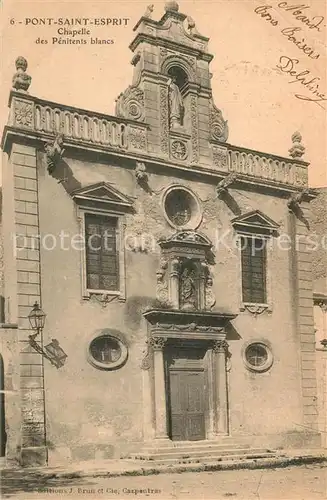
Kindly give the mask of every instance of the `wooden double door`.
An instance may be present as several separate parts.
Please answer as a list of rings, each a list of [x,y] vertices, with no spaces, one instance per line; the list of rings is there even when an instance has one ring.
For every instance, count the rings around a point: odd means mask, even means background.
[[[205,352],[194,349],[181,349],[172,353],[168,367],[168,409],[170,433],[170,438],[173,440],[189,441],[196,440],[202,440],[206,438],[205,419],[206,398],[207,396],[206,385],[206,376],[204,364],[204,360]]]

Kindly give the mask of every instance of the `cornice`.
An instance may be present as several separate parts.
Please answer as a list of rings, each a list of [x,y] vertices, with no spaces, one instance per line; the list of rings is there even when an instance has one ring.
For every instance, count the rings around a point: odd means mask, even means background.
[[[180,164],[168,160],[158,159],[158,154],[136,154],[106,145],[86,143],[78,139],[64,138],[64,145],[66,156],[69,155],[69,150],[74,151],[84,151],[90,154],[94,154],[96,159],[100,154],[115,158],[122,158],[130,160],[147,162],[147,166],[149,172],[158,173],[158,167],[190,176],[199,177],[216,182],[226,177],[226,173],[198,165],[190,165]],[[15,127],[5,126],[3,134],[1,147],[6,152],[8,152],[11,142],[15,139],[22,143],[31,142],[40,145],[43,149],[45,143],[54,138],[53,134],[17,129]],[[283,196],[302,191],[302,187],[273,182],[253,176],[238,174],[237,179],[238,185],[265,191],[268,189]],[[311,199],[315,198],[317,195],[315,190],[312,188],[306,198]]]

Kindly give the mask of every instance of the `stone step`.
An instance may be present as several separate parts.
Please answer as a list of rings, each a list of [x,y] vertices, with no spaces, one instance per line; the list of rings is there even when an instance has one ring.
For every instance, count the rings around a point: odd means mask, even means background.
[[[239,443],[233,444],[198,444],[194,445],[190,444],[182,446],[174,447],[148,447],[144,446],[139,453],[147,453],[154,454],[170,452],[182,453],[192,451],[207,451],[209,452],[213,450],[224,450],[222,451],[228,450],[241,449],[239,448],[246,449],[250,449],[250,445]]]
[[[175,457],[163,458],[158,458],[157,456],[155,460],[147,459],[143,459],[145,463],[150,464],[153,466],[166,465],[186,464],[199,463],[209,463],[211,464],[219,462],[226,462],[241,461],[254,460],[274,458],[276,455],[270,451],[265,453],[245,453],[229,455],[214,454],[210,454],[210,456],[200,456],[196,455],[188,458]],[[134,462],[143,462],[139,459],[131,458]]]
[[[224,436],[218,440],[207,440],[185,441],[181,441],[161,440],[157,441],[145,442],[142,449],[156,449],[179,448],[184,448],[189,447],[193,448],[200,447],[216,446],[229,447],[245,447],[250,446],[251,441],[247,437],[233,438],[229,436]]]
[[[259,448],[257,449],[242,448],[230,449],[218,449],[210,448],[203,450],[194,450],[190,449],[181,451],[182,450],[171,449],[154,453],[144,452],[136,453],[131,455],[132,458],[138,460],[160,460],[171,459],[175,460],[194,458],[199,459],[204,458],[229,457],[236,455],[236,456],[257,455],[261,455],[274,456],[273,452],[266,449]]]

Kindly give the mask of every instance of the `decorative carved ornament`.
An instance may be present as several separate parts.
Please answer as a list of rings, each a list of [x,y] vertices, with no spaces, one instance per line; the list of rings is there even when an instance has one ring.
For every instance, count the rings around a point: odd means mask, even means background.
[[[296,193],[292,194],[287,203],[288,208],[292,211],[298,209],[299,205],[303,202],[304,198],[309,194],[310,190],[308,189],[303,189],[300,193]]]
[[[23,56],[22,58],[21,56],[16,59],[15,64],[17,72],[15,73],[13,77],[12,84],[13,88],[19,91],[27,92],[29,87],[31,83],[31,78],[26,72],[28,65],[27,61]]]
[[[228,122],[223,119],[222,112],[211,102],[210,111],[210,118],[209,118],[211,138],[222,142],[226,142],[228,138]]]
[[[222,194],[227,192],[229,187],[235,183],[237,179],[237,173],[233,172],[226,177],[220,181],[217,185],[216,190],[218,198],[221,194]]]
[[[147,147],[146,142],[146,134],[145,130],[138,128],[130,126],[129,131],[129,143],[132,148],[145,151]]]
[[[110,303],[119,296],[119,294],[115,295],[107,294],[108,293],[99,294],[95,293],[91,293],[88,298],[89,299],[102,305],[103,308],[106,308],[109,303]]]
[[[172,157],[178,160],[184,160],[187,158],[188,154],[187,144],[183,141],[177,140],[175,140],[171,142],[171,153]]]
[[[165,246],[172,243],[184,243],[192,245],[202,245],[206,247],[211,248],[212,244],[209,239],[205,236],[195,231],[191,230],[182,230],[165,239],[160,241],[159,244]]]
[[[118,97],[116,101],[116,116],[128,119],[139,121],[144,121],[145,117],[144,110],[144,91],[137,87],[129,86],[125,92],[121,93]]]
[[[33,111],[34,113],[33,107],[33,103],[27,102],[21,100],[15,99],[14,112],[14,124],[17,126],[27,128],[33,128]]]
[[[154,4],[149,4],[151,5],[148,5],[144,14],[143,13],[143,17],[149,18],[150,19],[152,18],[152,14],[154,9]]]
[[[227,341],[225,340],[218,340],[213,342],[213,351],[216,353],[226,353],[228,350],[229,345]]]
[[[167,323],[157,323],[152,327],[152,331],[167,331],[186,332],[207,333],[211,333],[216,334],[225,332],[223,327],[219,327],[199,325],[195,323],[186,324],[186,325]]]
[[[148,340],[148,344],[154,351],[161,350],[164,348],[167,342],[167,339],[162,337],[152,337]]]
[[[199,160],[199,151],[198,128],[198,109],[197,96],[193,95],[192,94],[190,103],[191,117],[191,137],[192,153],[192,157],[191,159],[192,163],[197,163]]]
[[[162,304],[167,304],[168,306],[169,301],[168,282],[166,274],[166,272],[168,264],[167,260],[163,259],[161,259],[159,268],[156,274],[157,275],[157,279],[156,296],[158,301]]]
[[[213,158],[213,162],[216,167],[217,167],[221,170],[228,170],[228,165],[227,148],[225,148],[218,146],[212,146]]]
[[[136,181],[137,181],[139,185],[143,186],[148,184],[148,175],[146,171],[146,167],[144,163],[142,162],[136,162],[135,175]]]
[[[216,299],[215,295],[213,291],[213,281],[208,265],[204,263],[205,273],[205,309],[209,311],[213,308],[216,303]]]
[[[319,301],[315,300],[314,303],[314,305],[321,307],[320,308],[323,312],[327,312],[327,300],[321,300]]]
[[[144,351],[143,352],[143,356],[140,367],[143,370],[149,370],[151,366],[151,354],[148,341],[146,341],[146,347]]]
[[[289,150],[290,156],[293,158],[300,158],[304,155],[305,151],[305,147],[302,144],[302,137],[300,133],[299,132],[295,132],[292,136],[292,146]]]
[[[64,141],[63,134],[58,134],[54,140],[47,143],[46,142],[45,149],[46,152],[47,168],[50,175],[54,171],[57,164],[61,158],[64,152],[63,143]]]
[[[252,304],[244,304],[244,308],[256,317],[261,314],[268,310],[268,305]]]
[[[169,152],[169,124],[168,101],[168,87],[161,85],[160,88],[160,136],[161,152],[167,156]]]

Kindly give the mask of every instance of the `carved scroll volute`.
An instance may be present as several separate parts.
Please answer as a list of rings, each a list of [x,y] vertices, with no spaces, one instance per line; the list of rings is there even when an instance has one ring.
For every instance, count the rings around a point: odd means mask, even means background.
[[[140,366],[142,370],[148,370],[151,368],[153,361],[153,352],[162,350],[165,346],[167,341],[167,339],[162,337],[150,337],[146,342],[146,346],[144,350],[143,351],[143,357]]]
[[[140,367],[141,367],[142,370],[149,370],[151,366],[152,361],[151,352],[149,344],[149,341],[146,341],[146,346],[144,350],[143,351],[143,356]]]

